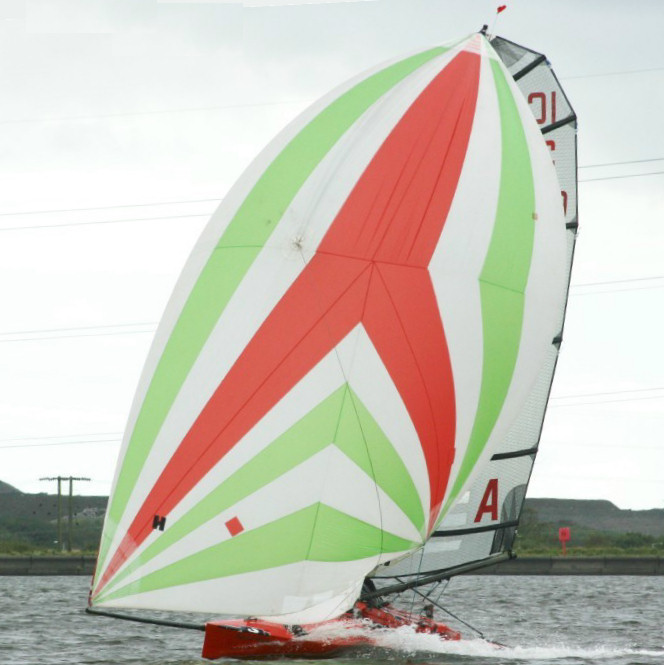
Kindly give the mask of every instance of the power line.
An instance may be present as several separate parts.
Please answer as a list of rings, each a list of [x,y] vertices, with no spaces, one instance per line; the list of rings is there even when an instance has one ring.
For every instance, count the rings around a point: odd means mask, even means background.
[[[656,172],[643,173],[635,174],[621,175],[613,176],[609,176],[594,178],[580,180],[577,182],[582,183],[600,181],[607,180],[624,179],[638,177],[651,176],[664,174],[664,171],[658,171]]]
[[[35,448],[78,445],[103,444],[115,444],[120,443],[121,439],[117,438],[111,439],[98,439],[83,441],[70,441],[50,442],[31,444],[28,443],[18,444],[0,445],[0,450],[22,448],[26,449]]]
[[[10,439],[0,440],[0,449],[27,448],[80,445],[121,443],[121,433],[114,433],[104,432],[78,435],[67,435],[40,437],[19,437]],[[664,390],[664,386],[657,387],[588,393],[551,397],[551,400],[556,400],[619,395]],[[655,399],[664,399],[664,395],[647,396],[579,402],[573,402],[566,404],[551,404],[549,408],[568,407],[587,405],[599,405],[618,402],[632,402]],[[88,438],[84,440],[69,440],[69,436],[88,437],[111,437],[109,438]],[[45,441],[41,443],[11,443],[15,441]],[[55,441],[50,440],[62,438],[65,440]]]
[[[664,283],[641,286],[628,286],[624,288],[598,290],[594,290],[582,293],[574,292],[570,294],[573,297],[608,294],[630,291],[648,290],[664,288]],[[664,275],[654,276],[638,278],[631,278],[619,280],[609,280],[590,283],[586,283],[571,285],[571,289],[590,287],[595,287],[613,284],[626,284],[659,280],[663,279]]]
[[[133,204],[119,204],[103,206],[76,208],[25,211],[0,213],[0,216],[12,216],[75,212],[82,212],[123,208],[129,208],[153,206],[167,205],[188,204],[215,202],[220,202],[222,198],[207,198],[205,199],[184,199],[172,201],[166,201],[148,202]]]
[[[132,323],[111,324],[92,326],[82,326],[58,328],[35,329],[3,332],[0,332],[0,336],[20,335],[39,334],[43,333],[62,332],[93,330],[110,329],[141,326],[152,326],[156,325],[156,322],[136,322]]]
[[[36,337],[27,337],[11,339],[0,339],[0,343],[53,340],[68,339],[88,337],[114,336],[125,335],[154,333],[154,330],[140,330],[136,331],[99,332],[87,334],[83,333],[79,334],[46,336]]]
[[[0,342],[25,341],[48,339],[64,339],[78,337],[129,334],[139,334],[153,332],[158,324],[157,321],[109,324],[94,326],[71,326],[60,328],[31,329],[0,332]],[[646,277],[599,281],[571,285],[571,288],[579,288],[638,282],[664,279],[664,274]],[[597,291],[590,293],[571,294],[576,296],[587,295],[600,295],[604,293],[611,293],[625,291],[630,289],[611,289],[611,290]],[[142,327],[149,327],[149,330],[123,330],[132,327]],[[662,288],[663,284],[644,288]],[[18,335],[23,336],[16,339],[4,339]],[[644,289],[632,289],[630,290],[646,290]]]
[[[108,336],[154,333],[157,323],[136,323],[134,324],[123,324],[103,326],[89,326],[66,328],[7,332],[5,333],[0,333],[0,343],[49,340],[56,339],[68,339],[85,337]],[[131,326],[135,327],[144,326],[151,326],[146,330],[126,330],[117,328],[126,328]],[[60,332],[72,334],[56,334]],[[25,335],[21,337],[14,337],[17,335]]]
[[[602,400],[582,402],[573,402],[566,404],[553,404],[549,405],[549,408],[557,408],[572,407],[590,405],[602,405],[611,403],[644,401],[649,400],[660,400],[664,399],[664,393],[663,395],[638,397],[619,399]]]
[[[664,157],[660,158],[652,158],[632,160],[625,161],[611,162],[600,163],[587,165],[583,165],[578,167],[579,169],[605,167],[609,166],[626,165],[632,164],[652,162],[659,161],[664,161]]]
[[[664,390],[664,386],[657,387],[633,389],[610,391],[591,393],[582,393],[570,395],[556,396],[552,396],[551,399],[569,399],[581,397],[585,398],[586,397],[602,396],[631,393],[646,392],[660,390]]]
[[[128,208],[150,207],[187,204],[212,203],[220,203],[224,198],[206,198],[202,199],[183,199],[167,201],[160,201],[126,204],[117,204],[102,206],[81,207],[9,212],[0,212],[0,217],[9,217],[33,215],[84,212]],[[633,164],[660,161],[664,161],[664,157],[601,163],[579,166],[579,169]],[[154,219],[166,219],[171,217],[156,217],[152,218],[145,218],[78,223],[79,224],[70,223],[59,226],[79,225],[101,223],[117,223],[125,221],[144,221]],[[661,172],[640,174],[628,174],[603,178],[596,178],[578,181],[585,182],[613,178],[626,178],[660,174]],[[1,230],[15,230],[56,227],[60,225],[41,225],[25,227],[9,227]],[[185,215],[185,217],[198,215]]]
[[[653,276],[634,278],[630,278],[615,280],[610,280],[587,283],[573,284],[571,288],[581,287],[596,286],[608,284],[615,284],[633,282],[653,280],[660,279],[664,279],[664,275],[657,275]]]
[[[626,476],[608,476],[603,474],[598,476],[587,475],[570,474],[566,471],[564,476],[565,481],[576,480],[582,480],[599,481],[605,484],[610,480],[617,480],[622,482],[643,484],[644,483],[661,485],[661,477],[655,478],[634,478]],[[562,479],[563,477],[560,473],[539,473],[539,478],[551,478]]]
[[[40,441],[56,439],[65,439],[87,437],[85,438],[105,436],[106,437],[113,437],[117,438],[122,436],[122,432],[102,432],[100,433],[70,434],[66,434],[42,436],[30,436],[12,437],[4,439],[0,439],[0,443],[9,443],[17,441]]]
[[[616,445],[607,445],[603,443],[584,442],[574,441],[548,441],[544,444],[547,451],[552,447],[556,448],[560,446],[580,448],[587,447],[597,447],[601,448],[626,451],[627,450],[653,450],[662,451],[662,445],[652,446],[642,445],[630,443],[628,449],[624,444]]]
[[[37,230],[84,226],[106,224],[131,223],[136,222],[187,218],[202,217],[209,218],[212,213],[204,214],[192,214],[176,215],[135,218],[108,220],[81,222],[72,222],[56,224],[48,224],[27,226],[9,227],[0,227],[0,232],[15,231]]]
[[[38,118],[14,119],[0,120],[0,125],[13,124],[40,123],[102,119],[109,118],[138,116],[161,115],[176,113],[185,113],[235,109],[252,108],[294,104],[310,103],[310,100],[281,100],[283,101],[263,102],[236,104],[216,105],[204,107],[193,107],[187,108],[124,112],[101,114],[90,114],[74,116],[65,116]]]
[[[664,71],[664,67],[651,68],[634,70],[628,70],[609,72],[580,75],[576,75],[564,77],[561,77],[561,80],[568,80],[599,77],[616,76],[628,75],[652,72]]]
[[[0,125],[11,124],[45,123],[127,117],[140,116],[162,115],[176,113],[186,113],[264,107],[298,104],[310,104],[312,99],[302,100],[282,100],[278,101],[235,104],[226,104],[197,107],[140,111],[134,111],[100,114],[85,114],[73,116],[65,116],[0,120]],[[563,81],[578,79],[613,76],[631,75],[643,73],[664,71],[664,67],[619,71],[561,77]]]
[[[635,291],[659,289],[664,288],[664,283],[662,284],[655,284],[647,286],[638,286],[615,289],[597,290],[580,293],[570,293],[570,297],[597,296],[601,296],[601,295]]]

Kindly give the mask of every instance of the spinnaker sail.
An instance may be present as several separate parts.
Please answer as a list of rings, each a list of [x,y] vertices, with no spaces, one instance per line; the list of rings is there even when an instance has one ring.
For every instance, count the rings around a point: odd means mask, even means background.
[[[366,576],[391,577],[443,569],[509,548],[534,458],[562,330],[576,220],[574,129],[569,105],[543,57],[503,40],[476,34],[449,46],[432,48],[383,65],[352,80],[316,103],[270,143],[228,194],[193,249],[159,326],[134,399],[109,502],[91,596],[92,606],[145,608],[269,617],[285,623],[310,623],[338,616],[354,605]]]

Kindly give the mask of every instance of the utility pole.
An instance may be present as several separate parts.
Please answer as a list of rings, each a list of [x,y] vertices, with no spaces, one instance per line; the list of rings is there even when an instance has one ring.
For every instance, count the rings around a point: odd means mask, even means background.
[[[64,551],[64,545],[62,537],[62,481],[69,481],[68,507],[68,528],[67,551],[72,552],[72,531],[73,509],[72,505],[73,489],[73,481],[90,481],[90,478],[84,477],[76,477],[70,476],[68,477],[58,476],[56,477],[46,477],[40,478],[40,481],[57,481],[57,490],[58,494],[57,505],[57,522],[58,546],[61,551]]]

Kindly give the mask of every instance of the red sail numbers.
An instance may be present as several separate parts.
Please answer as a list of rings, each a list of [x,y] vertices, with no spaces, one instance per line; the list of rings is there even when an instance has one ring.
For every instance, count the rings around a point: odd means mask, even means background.
[[[491,520],[494,521],[498,519],[498,478],[494,478],[489,480],[483,496],[478,508],[474,521],[476,523],[480,522],[485,514],[489,515]]]

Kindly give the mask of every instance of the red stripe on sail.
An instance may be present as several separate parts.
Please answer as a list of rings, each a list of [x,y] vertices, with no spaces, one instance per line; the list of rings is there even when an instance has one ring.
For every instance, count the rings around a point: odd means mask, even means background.
[[[97,593],[150,533],[154,514],[167,515],[218,461],[290,390],[358,324],[362,323],[404,401],[421,443],[428,468],[431,498],[429,524],[431,530],[442,501],[454,455],[455,409],[452,375],[442,322],[428,268],[456,190],[471,131],[478,90],[480,57],[462,51],[436,76],[399,121],[367,167],[321,243],[316,254],[262,324],[197,418],[140,508],[99,583]]]

